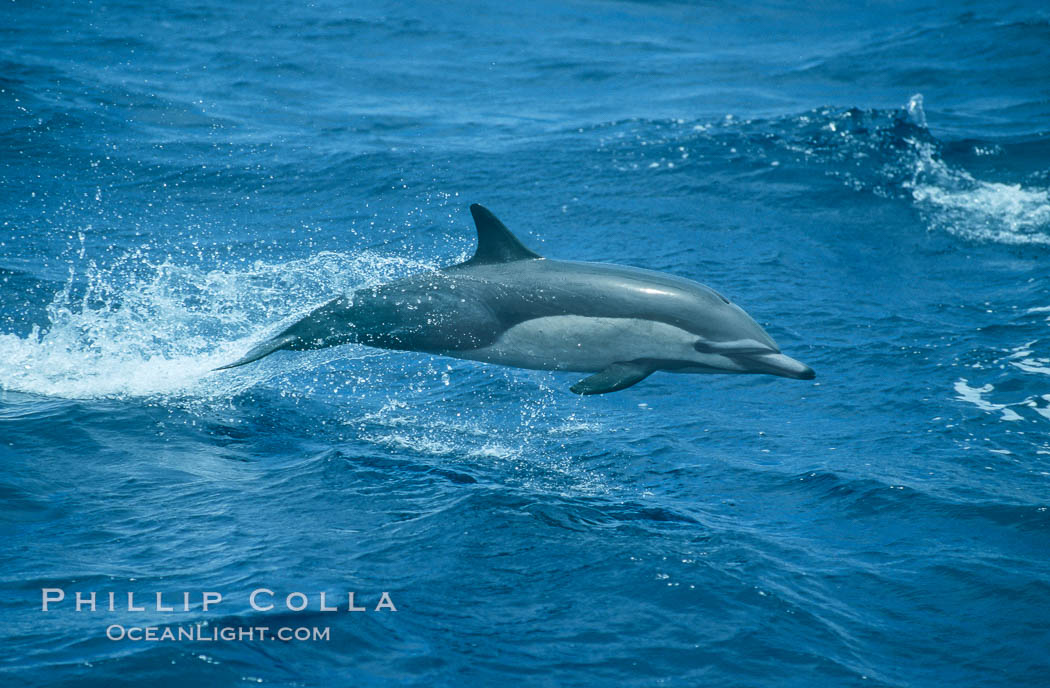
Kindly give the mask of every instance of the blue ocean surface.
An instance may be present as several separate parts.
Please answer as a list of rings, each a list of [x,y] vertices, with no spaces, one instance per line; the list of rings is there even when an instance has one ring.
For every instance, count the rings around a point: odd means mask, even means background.
[[[0,685],[9,686],[992,686],[1047,685],[1050,666],[1050,13],[1046,3],[706,3],[594,1],[511,3],[30,2],[0,6]],[[311,308],[339,294],[466,259],[476,243],[468,204],[487,205],[530,247],[549,257],[642,266],[707,283],[749,311],[787,353],[817,370],[813,382],[758,376],[656,374],[624,392],[587,398],[568,393],[581,374],[530,371],[356,345],[275,355],[243,368],[211,373]],[[320,639],[213,639],[216,629],[254,627],[328,629]],[[203,629],[193,640],[111,639],[111,627]],[[97,610],[75,609],[75,594],[97,592]],[[273,609],[252,608],[251,591],[269,590]],[[42,610],[45,589],[65,599]],[[206,591],[224,596],[205,610]]]

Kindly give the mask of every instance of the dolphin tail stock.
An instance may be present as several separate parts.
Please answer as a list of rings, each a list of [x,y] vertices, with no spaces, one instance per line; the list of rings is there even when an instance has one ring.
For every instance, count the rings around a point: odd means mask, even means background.
[[[237,367],[251,363],[280,350],[294,350],[299,351],[322,348],[352,341],[353,337],[339,330],[339,328],[353,323],[343,323],[341,319],[349,307],[349,301],[342,296],[331,300],[317,307],[273,337],[255,346],[237,361],[214,369],[221,370]]]
[[[256,345],[243,356],[235,362],[212,369],[215,371],[233,368],[245,365],[251,363],[267,356],[279,350],[289,348],[289,345],[297,341],[298,337],[288,334],[282,334]]]

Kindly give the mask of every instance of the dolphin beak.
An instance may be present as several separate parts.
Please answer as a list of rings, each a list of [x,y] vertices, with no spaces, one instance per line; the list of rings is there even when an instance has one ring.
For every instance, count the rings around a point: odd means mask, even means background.
[[[815,378],[815,372],[808,366],[790,357],[780,353],[771,353],[767,354],[746,356],[747,363],[753,372],[765,373],[795,379],[810,380]]]

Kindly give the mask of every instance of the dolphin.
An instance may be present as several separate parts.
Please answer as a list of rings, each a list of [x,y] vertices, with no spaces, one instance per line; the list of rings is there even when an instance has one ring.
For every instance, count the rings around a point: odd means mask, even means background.
[[[688,279],[634,267],[547,259],[525,247],[488,209],[476,204],[470,206],[478,235],[476,253],[466,262],[372,287],[330,300],[221,370],[248,364],[279,350],[310,350],[352,343],[387,349],[421,352],[522,368],[593,373],[570,387],[573,393],[588,395],[615,392],[636,384],[657,371],[680,373],[762,373],[803,380],[814,379],[813,369],[781,353],[773,339],[743,310],[713,289]]]

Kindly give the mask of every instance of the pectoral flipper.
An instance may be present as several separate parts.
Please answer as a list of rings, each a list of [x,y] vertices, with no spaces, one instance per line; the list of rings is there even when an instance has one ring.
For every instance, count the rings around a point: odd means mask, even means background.
[[[584,395],[600,394],[618,391],[634,385],[648,377],[655,370],[651,365],[638,361],[614,363],[603,370],[578,382],[570,388],[573,393]]]

